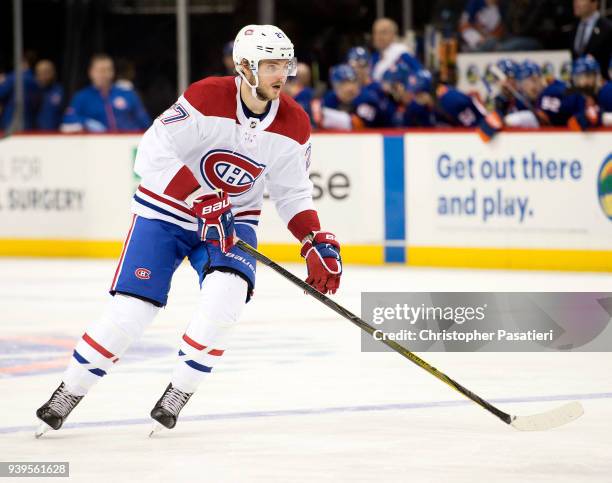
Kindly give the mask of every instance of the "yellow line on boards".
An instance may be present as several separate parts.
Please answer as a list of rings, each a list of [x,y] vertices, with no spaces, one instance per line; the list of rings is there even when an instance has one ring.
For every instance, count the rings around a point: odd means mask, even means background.
[[[406,251],[407,263],[412,266],[455,267],[540,270],[596,271],[612,272],[612,251],[596,250],[540,249],[490,248],[465,248],[409,246]]]
[[[70,240],[55,239],[51,240],[35,239],[0,239],[0,256],[7,257],[60,257],[93,258],[118,258],[122,249],[122,241]],[[342,253],[343,261],[347,263],[364,264],[382,264],[384,260],[384,251],[382,246],[370,245],[342,245]],[[275,261],[284,262],[302,262],[300,255],[300,246],[297,242],[293,244],[273,244],[263,243],[259,245],[258,249],[267,256]]]

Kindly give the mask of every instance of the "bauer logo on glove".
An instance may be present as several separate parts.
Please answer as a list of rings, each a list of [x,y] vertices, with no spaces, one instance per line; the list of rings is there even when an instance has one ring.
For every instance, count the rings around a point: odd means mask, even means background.
[[[212,242],[219,245],[220,249],[225,253],[229,252],[235,243],[234,218],[231,208],[231,203],[227,194],[219,191],[213,194],[201,194],[197,192],[192,195],[189,203],[199,220],[199,228],[200,238],[204,241]]]

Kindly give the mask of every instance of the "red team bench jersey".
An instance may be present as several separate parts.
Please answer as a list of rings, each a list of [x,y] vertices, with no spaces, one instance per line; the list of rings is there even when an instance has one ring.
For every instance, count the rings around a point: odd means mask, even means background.
[[[285,226],[297,214],[306,210],[314,210],[312,199],[312,184],[308,176],[311,152],[309,119],[300,106],[292,99],[284,94],[272,102],[269,111],[263,119],[248,118],[244,111],[240,97],[241,77],[210,77],[192,84],[174,104],[154,121],[153,125],[146,131],[139,145],[134,170],[142,179],[132,202],[132,212],[146,218],[163,220],[193,231],[197,230],[197,219],[184,200],[200,186],[208,193],[219,189],[230,194],[236,223],[247,223],[256,228],[259,218],[265,189],[269,193]]]

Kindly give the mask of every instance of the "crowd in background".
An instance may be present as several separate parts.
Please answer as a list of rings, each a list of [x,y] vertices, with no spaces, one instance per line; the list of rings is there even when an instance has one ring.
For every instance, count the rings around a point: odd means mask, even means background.
[[[506,126],[535,127],[544,125],[565,126],[582,130],[601,125],[612,125],[612,90],[611,77],[612,23],[600,14],[598,0],[574,0],[573,5],[577,21],[568,47],[574,58],[570,79],[564,80],[552,78],[541,71],[538,65],[527,57],[520,65],[500,54],[500,60],[492,67],[483,80],[496,86],[495,95],[485,99],[459,91],[451,83],[425,68],[422,61],[399,39],[397,22],[388,18],[377,19],[372,26],[370,46],[356,46],[349,49],[343,62],[330,68],[327,82],[312,86],[311,65],[299,63],[297,77],[290,77],[284,89],[308,112],[314,128],[347,130],[364,128],[460,126],[477,128],[485,140]],[[67,99],[58,80],[54,63],[47,59],[35,61],[30,54],[24,59],[22,67],[25,96],[24,129],[37,131],[92,132],[142,131],[151,124],[151,119],[132,83],[134,73],[122,66],[118,76],[112,57],[98,53],[91,58],[88,68],[89,85]],[[517,2],[516,9],[509,9],[508,4],[497,0],[468,0],[454,32],[464,51],[491,51],[532,50],[540,47],[537,39],[508,26],[529,2]],[[14,113],[14,73],[0,76],[0,130],[8,130]],[[235,74],[230,41],[222,52],[226,76]]]

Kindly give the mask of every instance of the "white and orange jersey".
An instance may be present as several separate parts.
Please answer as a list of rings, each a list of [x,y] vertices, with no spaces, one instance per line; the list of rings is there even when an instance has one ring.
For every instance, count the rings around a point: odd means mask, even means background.
[[[210,77],[192,84],[175,104],[158,117],[144,135],[139,145],[134,170],[143,179],[133,198],[132,211],[142,217],[167,221],[189,230],[197,230],[197,219],[184,200],[200,186],[206,191],[222,190],[230,195],[236,223],[248,223],[257,228],[265,187],[276,206],[277,210],[285,225],[297,214],[314,208],[312,200],[312,184],[308,176],[311,150],[310,143],[310,124],[307,115],[295,101],[284,94],[271,103],[269,111],[262,120],[246,117],[240,98],[240,77]]]

